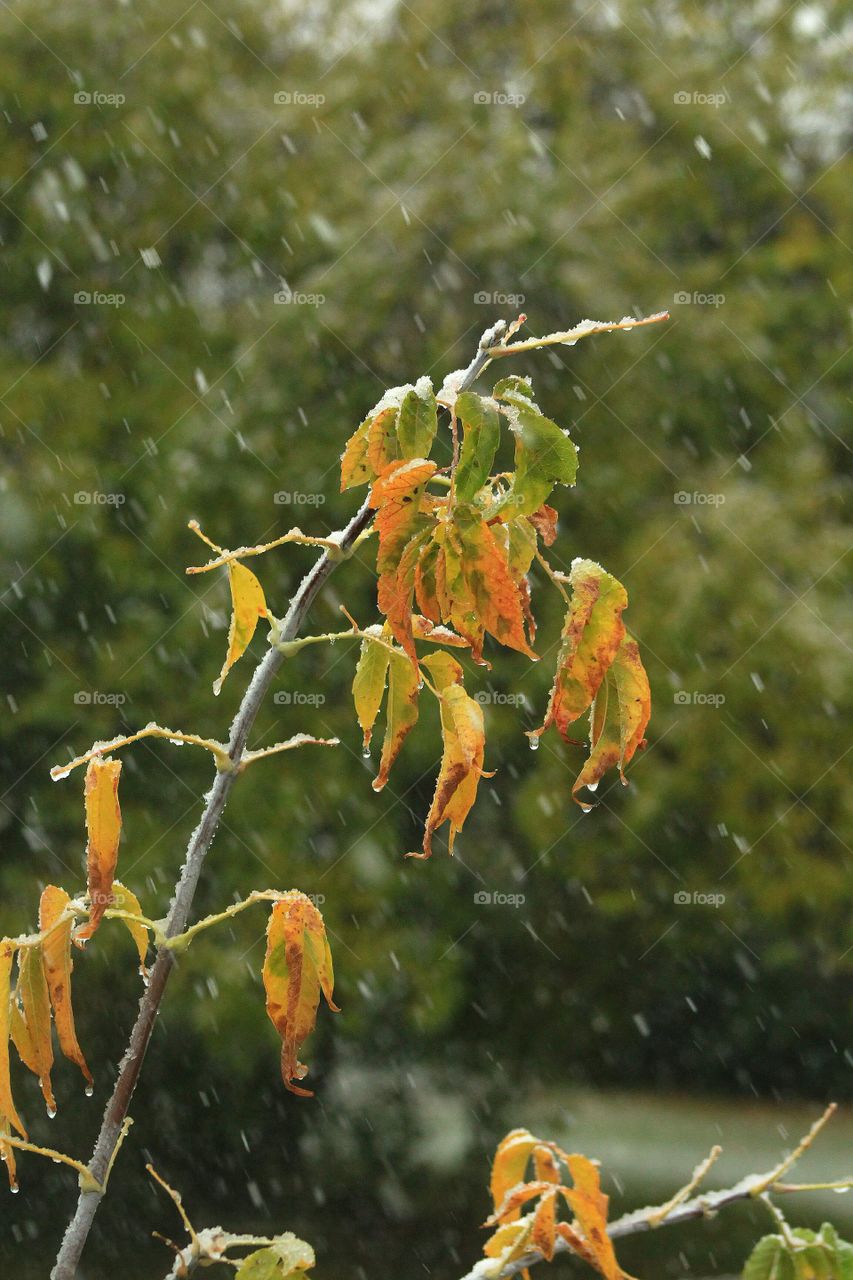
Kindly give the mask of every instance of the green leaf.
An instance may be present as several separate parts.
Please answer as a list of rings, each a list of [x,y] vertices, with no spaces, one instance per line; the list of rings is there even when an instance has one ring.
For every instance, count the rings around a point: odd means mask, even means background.
[[[402,401],[397,422],[397,437],[402,457],[406,459],[419,457],[428,458],[437,429],[437,410],[435,398],[430,380],[424,376],[414,387],[406,393]]]
[[[796,1280],[794,1263],[784,1238],[780,1235],[769,1235],[762,1238],[756,1245],[746,1262],[742,1275],[742,1280]]]
[[[498,413],[493,402],[473,392],[464,392],[456,398],[455,410],[463,428],[464,435],[455,479],[457,496],[462,501],[470,501],[488,480],[500,437],[500,425]]]
[[[237,1280],[302,1280],[304,1271],[315,1265],[314,1252],[310,1245],[288,1232],[276,1239],[275,1243],[247,1255],[241,1262],[236,1274]]]
[[[525,378],[518,375],[509,375],[496,383],[493,389],[493,397],[498,400],[523,398],[528,405],[538,411],[538,407],[533,397],[532,384],[529,378]]]
[[[577,448],[567,434],[552,421],[528,407],[519,399],[512,407],[510,426],[516,438],[516,470],[506,502],[512,509],[513,515],[530,515],[546,502],[556,484],[571,485],[575,483],[578,461]]]

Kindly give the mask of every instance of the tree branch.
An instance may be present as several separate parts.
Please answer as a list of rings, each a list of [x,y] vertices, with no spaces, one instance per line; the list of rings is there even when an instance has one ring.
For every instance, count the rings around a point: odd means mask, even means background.
[[[167,940],[185,931],[203,864],[244,757],[247,740],[259,711],[286,655],[280,647],[271,647],[256,668],[233,723],[228,747],[229,769],[218,770],[200,822],[190,839],[185,860],[172,900],[164,932]],[[105,1109],[100,1130],[88,1169],[102,1189],[120,1137],[175,958],[169,946],[160,946],[119,1071],[113,1091]],[[276,637],[278,645],[294,639],[323,584],[341,561],[347,558],[374,515],[367,499],[343,531],[331,538],[332,546],[321,555],[297,589]],[[67,1228],[51,1274],[51,1280],[74,1280],[82,1252],[104,1192],[81,1189],[75,1213]],[[506,328],[502,321],[484,333],[475,356],[456,386],[457,393],[468,389],[490,361],[488,348]]]

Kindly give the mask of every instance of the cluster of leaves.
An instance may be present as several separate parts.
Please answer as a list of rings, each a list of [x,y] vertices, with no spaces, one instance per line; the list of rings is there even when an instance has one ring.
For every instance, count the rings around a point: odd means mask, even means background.
[[[117,791],[121,762],[101,757],[90,760],[85,779],[85,807],[87,830],[87,892],[84,899],[73,899],[63,888],[48,884],[41,894],[37,934],[0,941],[0,1154],[5,1162],[11,1188],[16,1189],[15,1141],[11,1136],[13,1128],[25,1143],[28,1135],[12,1097],[9,1044],[13,1044],[22,1063],[37,1077],[49,1115],[57,1110],[50,1076],[54,1063],[52,1023],[63,1055],[78,1066],[91,1093],[94,1081],[76,1036],[71,990],[73,965],[72,944],[81,949],[97,930],[106,912],[124,920],[137,947],[141,972],[144,976],[149,935],[134,894],[114,878],[122,826]]]
[[[341,488],[369,483],[377,535],[378,606],[386,624],[365,634],[352,693],[367,749],[388,681],[386,729],[375,789],[381,789],[404,740],[416,722],[419,690],[426,683],[440,699],[444,751],[435,793],[419,857],[431,856],[433,832],[447,820],[450,849],[473,803],[483,770],[484,730],[482,710],[462,689],[463,667],[446,653],[419,657],[418,642],[469,649],[474,662],[483,666],[485,636],[536,661],[529,572],[536,559],[566,599],[567,613],[551,697],[543,725],[531,734],[531,746],[552,723],[568,743],[572,727],[588,712],[590,754],[573,787],[574,798],[583,786],[594,790],[606,769],[617,765],[621,773],[643,741],[650,713],[649,685],[636,643],[621,621],[628,597],[621,584],[593,561],[576,559],[568,578],[549,565],[542,551],[556,540],[557,513],[547,502],[555,486],[575,483],[578,451],[568,435],[538,409],[529,380],[512,376],[499,380],[489,397],[467,391],[455,395],[452,375],[436,399],[429,379],[387,392],[348,441],[342,460]],[[428,458],[437,433],[439,407],[449,411],[455,458],[448,469]],[[501,440],[501,416],[507,420],[515,445],[514,471],[491,473]]]
[[[493,1212],[484,1225],[497,1228],[484,1247],[485,1257],[497,1259],[493,1274],[498,1275],[509,1262],[530,1250],[536,1250],[548,1261],[553,1260],[557,1238],[564,1240],[568,1248],[608,1280],[622,1280],[626,1275],[619,1266],[607,1229],[609,1198],[602,1193],[597,1165],[582,1154],[567,1154],[555,1142],[539,1140],[525,1129],[517,1129],[510,1132],[498,1146],[493,1163],[490,1188],[493,1201]],[[572,1217],[568,1222],[557,1217],[561,1203],[571,1211]],[[537,1203],[522,1216],[522,1208],[534,1199]],[[533,1177],[527,1181],[525,1176],[531,1164]],[[564,1182],[564,1170],[570,1175],[570,1183]]]
[[[805,1228],[785,1228],[784,1233],[767,1235],[758,1242],[746,1263],[743,1272],[743,1280],[853,1280],[853,1245],[840,1239],[836,1230],[830,1223],[824,1223],[818,1232]]]

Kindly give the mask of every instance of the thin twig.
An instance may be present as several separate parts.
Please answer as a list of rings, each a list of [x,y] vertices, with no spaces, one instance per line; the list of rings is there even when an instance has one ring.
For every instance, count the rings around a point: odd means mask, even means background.
[[[228,745],[229,770],[218,769],[199,824],[191,838],[164,930],[167,939],[185,931],[202,868],[244,756],[249,733],[286,655],[279,648],[271,646],[256,668],[234,720]],[[107,1104],[89,1168],[93,1176],[102,1186],[116,1149],[168,981],[176,960],[169,947],[160,945],[110,1100]],[[316,596],[337,565],[349,556],[372,520],[374,512],[367,499],[342,532],[333,539],[334,544],[321,555],[298,587],[277,636],[282,643],[295,639]],[[51,1280],[73,1280],[103,1192],[81,1189],[76,1209],[65,1233],[51,1275]],[[477,353],[457,386],[460,392],[470,387],[489,362],[487,348],[505,329],[502,321],[483,335]]]

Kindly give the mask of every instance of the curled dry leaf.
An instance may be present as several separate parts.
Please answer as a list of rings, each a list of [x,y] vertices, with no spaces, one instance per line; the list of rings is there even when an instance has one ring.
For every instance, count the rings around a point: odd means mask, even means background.
[[[89,900],[89,918],[86,924],[77,929],[74,935],[75,945],[82,946],[96,932],[105,911],[112,901],[112,887],[116,868],[122,823],[118,795],[121,760],[97,755],[89,761],[84,784],[85,809],[88,838],[87,851],[87,889]]]
[[[242,564],[234,560],[228,562],[228,570],[232,607],[228,641],[228,650],[220,675],[213,685],[214,694],[218,695],[227,674],[236,661],[242,656],[252,639],[260,617],[269,616],[262,587],[256,576]]]
[[[297,1054],[303,1042],[314,1028],[321,990],[331,1011],[339,1011],[333,1000],[333,964],[322,916],[310,899],[298,891],[291,891],[273,906],[268,923],[266,953],[263,970],[267,1012],[282,1040],[281,1063],[282,1076],[286,1089],[300,1096],[313,1096],[311,1091],[301,1088],[293,1082],[305,1078],[308,1068],[298,1061]]]
[[[94,1082],[77,1039],[71,996],[71,979],[73,964],[71,953],[72,918],[61,919],[70,901],[69,895],[60,887],[48,884],[41,896],[39,910],[39,929],[44,934],[43,949],[44,971],[60,1048],[65,1057],[77,1065],[89,1085]]]

